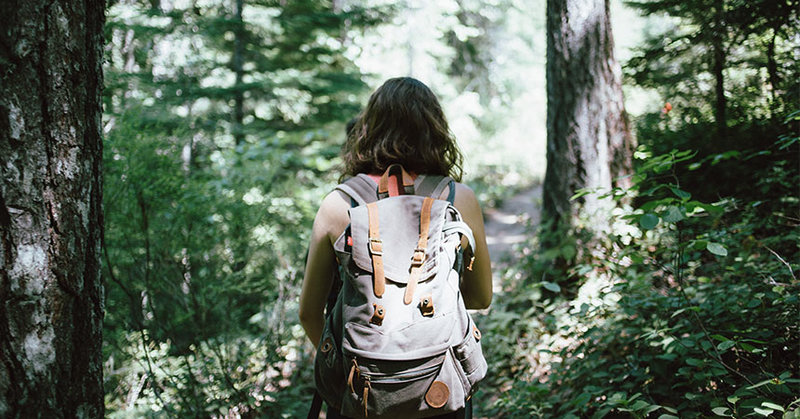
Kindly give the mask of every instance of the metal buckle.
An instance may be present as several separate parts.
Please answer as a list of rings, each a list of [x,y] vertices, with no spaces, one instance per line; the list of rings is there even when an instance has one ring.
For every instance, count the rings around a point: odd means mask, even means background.
[[[382,241],[378,238],[369,238],[368,246],[369,248],[370,253],[374,255],[382,256]],[[380,245],[380,250],[376,250],[375,247],[376,243],[379,247]]]

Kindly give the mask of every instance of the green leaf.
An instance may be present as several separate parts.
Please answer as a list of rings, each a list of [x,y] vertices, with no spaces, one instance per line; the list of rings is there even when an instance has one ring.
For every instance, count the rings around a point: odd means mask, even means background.
[[[712,242],[708,242],[706,248],[707,250],[713,254],[720,256],[727,256],[728,252],[724,246],[718,243]]]
[[[561,248],[561,255],[565,258],[563,259],[569,260],[573,259],[577,253],[576,247],[571,245],[566,245]]]
[[[663,409],[669,412],[677,415],[678,414],[678,410],[672,407],[666,406],[662,406]]]
[[[676,187],[670,187],[670,190],[678,197],[683,200],[687,200],[691,198],[691,193],[682,190]]]
[[[745,387],[749,390],[757,388],[762,386],[768,384],[772,383],[772,379],[768,379],[747,387]]]
[[[651,413],[661,408],[663,406],[657,405],[651,405],[645,410],[644,410],[643,414],[645,417]]]
[[[648,230],[652,229],[656,227],[659,221],[658,215],[651,213],[646,213],[640,217],[639,222],[640,226],[645,229]]]
[[[746,351],[752,353],[762,352],[761,351],[761,350],[752,345],[751,345],[747,343],[740,343],[741,348]]]
[[[572,403],[573,405],[578,406],[582,406],[587,404],[591,399],[591,394],[589,393],[581,393]]]
[[[669,206],[664,213],[662,217],[665,222],[674,223],[682,220],[685,218],[682,210],[675,206]]]
[[[729,403],[736,404],[740,399],[740,397],[738,396],[730,396],[726,398]]]
[[[777,404],[770,402],[762,402],[761,406],[767,408],[775,410],[782,412],[785,412],[785,409],[781,406]]]
[[[771,415],[774,411],[770,409],[762,409],[757,407],[753,409],[756,413],[760,414],[765,417]]]
[[[667,414],[663,414],[659,416],[658,419],[679,419],[679,417],[673,415]]]
[[[729,349],[734,346],[735,346],[735,341],[729,340],[721,342],[717,345],[717,349],[718,351],[723,352]]]
[[[552,292],[556,293],[560,293],[561,289],[559,285],[555,283],[545,281],[541,283],[544,288]]]
[[[592,190],[587,188],[582,188],[577,191],[574,195],[569,198],[570,201],[573,201],[579,198],[589,194],[592,193]]]
[[[719,416],[730,416],[730,413],[729,408],[725,407],[717,407],[712,409],[713,413]]]
[[[694,358],[688,358],[685,363],[691,366],[701,366],[704,364],[703,360],[698,359]]]

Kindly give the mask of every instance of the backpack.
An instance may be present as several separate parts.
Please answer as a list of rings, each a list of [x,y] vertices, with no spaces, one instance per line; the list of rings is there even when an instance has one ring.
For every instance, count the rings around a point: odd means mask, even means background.
[[[462,235],[470,242],[470,251],[475,248],[472,232],[453,205],[454,183],[449,177],[420,175],[414,180],[400,165],[393,165],[384,173],[378,185],[369,176],[361,174],[349,179],[335,188],[351,198],[350,224],[334,244],[342,284],[333,308],[329,308],[315,359],[315,382],[318,392],[326,402],[346,416],[355,418],[424,417],[439,415],[463,408],[488,369],[480,345],[481,334],[466,309],[459,289],[461,274],[465,266],[465,250],[461,248]],[[388,196],[390,176],[397,176],[398,196]],[[449,200],[436,199],[447,186],[451,186]]]

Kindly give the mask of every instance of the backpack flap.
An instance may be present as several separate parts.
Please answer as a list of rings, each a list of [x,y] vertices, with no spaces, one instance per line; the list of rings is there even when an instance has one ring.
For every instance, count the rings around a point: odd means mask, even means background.
[[[420,237],[420,215],[425,197],[407,195],[387,198],[374,203],[377,207],[377,224],[380,238],[383,268],[386,279],[397,284],[408,284],[412,262]],[[429,279],[437,273],[439,261],[438,253],[442,243],[442,231],[448,202],[434,199],[430,211],[430,221],[424,258],[420,269],[419,280],[421,282]],[[349,209],[353,242],[352,249],[352,259],[359,269],[374,274],[373,263],[373,253],[370,249],[369,215],[367,206],[360,206]],[[376,250],[373,243],[372,250]]]

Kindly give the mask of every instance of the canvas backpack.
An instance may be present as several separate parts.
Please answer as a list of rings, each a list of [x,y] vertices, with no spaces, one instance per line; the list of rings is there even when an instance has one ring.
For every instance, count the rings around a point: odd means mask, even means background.
[[[466,310],[459,288],[462,270],[472,262],[465,257],[465,250],[470,254],[475,245],[472,232],[453,205],[454,183],[449,177],[420,175],[415,180],[398,165],[392,165],[377,184],[369,176],[361,174],[336,187],[351,199],[350,224],[334,244],[342,286],[331,309],[327,312],[324,328],[315,359],[315,383],[319,394],[332,406],[348,417],[390,418],[435,416],[463,408],[488,369],[480,345],[481,334]],[[389,197],[389,181],[392,176],[398,178],[398,195]],[[437,199],[449,185],[449,200]],[[470,244],[470,249],[462,249],[462,235]]]

